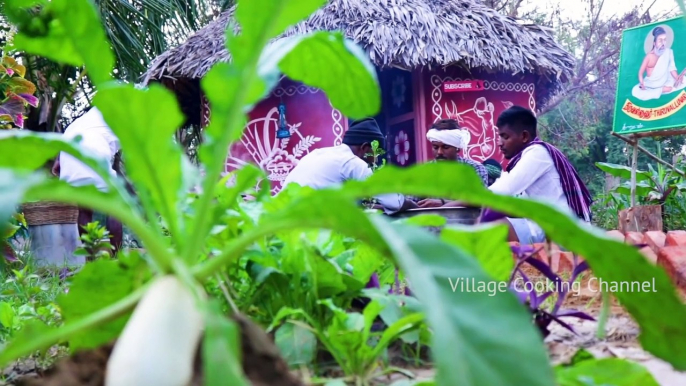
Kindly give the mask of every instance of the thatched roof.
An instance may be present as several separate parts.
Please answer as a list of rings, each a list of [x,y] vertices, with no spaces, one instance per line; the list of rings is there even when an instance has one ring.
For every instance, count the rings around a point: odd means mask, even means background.
[[[556,43],[550,33],[539,26],[522,24],[515,19],[504,16],[475,0],[332,0],[307,20],[286,31],[284,36],[321,30],[340,30],[367,49],[373,62],[380,67],[393,66],[411,68],[427,65],[446,65],[462,61],[471,68],[481,67],[504,70],[515,73],[527,71],[542,74],[565,77],[574,66],[574,58]],[[145,83],[150,79],[169,77],[202,78],[215,62],[231,60],[224,44],[224,33],[234,13],[235,6],[189,38],[187,42],[159,56],[153,63],[144,77]]]
[[[504,16],[476,0],[330,0],[328,4],[313,14],[310,18],[291,28],[280,36],[287,36],[321,30],[339,30],[366,49],[373,63],[380,67],[398,67],[406,69],[460,64],[471,69],[479,68],[512,73],[532,73],[544,77],[550,91],[569,78],[575,64],[574,57],[557,44],[549,31],[539,26],[524,24],[515,19]],[[188,39],[185,43],[157,57],[142,78],[145,85],[152,80],[195,79],[203,77],[216,62],[231,60],[225,45],[225,31],[234,14],[235,5]]]

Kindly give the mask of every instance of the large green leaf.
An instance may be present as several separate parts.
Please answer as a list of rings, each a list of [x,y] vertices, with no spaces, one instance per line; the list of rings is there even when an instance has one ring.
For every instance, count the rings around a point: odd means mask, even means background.
[[[321,32],[316,32],[307,36],[301,37],[301,41],[280,61],[279,66],[283,73],[292,79],[318,88],[324,91],[333,106],[341,111],[344,115],[353,119],[363,118],[376,115],[381,107],[381,95],[375,70],[367,54],[355,43],[344,38],[341,33]]]
[[[38,338],[55,332],[57,328],[48,325],[40,319],[36,318],[28,321],[22,327],[0,351],[0,366],[7,366],[10,362],[15,360],[28,354],[32,354],[36,350],[45,350],[50,346],[42,346],[32,349],[27,349],[27,347],[35,347],[31,343]]]
[[[215,65],[201,81],[203,90],[212,106],[212,121],[205,132],[210,142],[201,148],[201,160],[213,160],[212,154],[221,150],[212,147],[213,142],[223,137],[222,132],[232,141],[238,140],[243,128],[232,124],[228,121],[237,111],[237,107],[245,114],[262,98],[266,96],[279,79],[279,75],[275,73],[278,63],[271,58],[285,56],[285,51],[277,52],[273,50],[262,53],[269,40],[283,32],[287,27],[302,20],[324,4],[326,0],[285,0],[281,1],[263,0],[240,0],[237,5],[235,17],[242,30],[238,36],[233,34],[233,25],[229,25],[226,34],[226,46],[232,54],[232,63],[220,63]],[[257,65],[261,57],[265,65]],[[236,101],[241,106],[235,106]]]
[[[355,237],[382,251],[388,251],[387,246],[362,210],[353,201],[343,197],[338,192],[322,190],[317,191],[309,189],[300,189],[300,194],[293,200],[289,202],[287,207],[277,212],[265,214],[260,220],[260,224],[290,224],[291,229],[316,228],[332,229],[345,235]]]
[[[350,181],[340,190],[341,194],[349,195],[351,199],[398,192],[418,196],[443,197],[461,201],[473,205],[484,205],[516,217],[528,218],[536,222],[554,242],[584,257],[591,267],[595,276],[607,283],[650,283],[650,291],[632,292],[620,291],[613,294],[632,315],[641,328],[640,341],[644,348],[656,356],[667,361],[680,370],[686,370],[686,347],[673,344],[674,341],[686,340],[686,309],[677,294],[674,286],[662,268],[652,264],[634,247],[606,236],[605,232],[593,227],[584,225],[576,219],[557,211],[552,206],[532,200],[498,195],[485,188],[469,165],[446,163],[427,163],[403,169],[389,166],[381,169],[365,181]],[[663,317],[654,318],[658,314]]]
[[[124,267],[118,261],[99,259],[84,266],[82,270],[77,273],[69,287],[69,292],[58,297],[57,302],[60,307],[61,314],[67,324],[77,321],[122,299],[136,289],[139,275],[146,275],[146,266],[143,261],[136,267]],[[84,330],[73,336],[69,341],[71,350],[96,348],[117,337],[124,327],[131,314],[127,313],[109,322],[88,330]]]
[[[86,65],[90,79],[98,86],[111,79],[111,73],[114,67],[114,56],[112,51],[96,8],[93,2],[88,0],[53,0],[45,3],[39,15],[30,18],[25,11],[17,9],[27,3],[19,0],[12,0],[7,2],[13,12],[9,12],[10,19],[18,24],[19,32],[14,38],[14,43],[18,49],[37,55],[52,59],[57,62],[77,66]]]
[[[505,283],[496,281],[485,272],[476,260],[462,251],[439,240],[426,231],[404,224],[392,224],[380,217],[373,217],[372,221],[383,236],[406,275],[411,289],[423,306],[427,324],[434,330],[432,353],[437,369],[436,381],[441,385],[553,385],[553,375],[540,334],[534,327],[529,313],[506,288]],[[485,285],[488,290],[453,290],[451,282],[468,280]]]
[[[505,225],[485,225],[477,228],[459,227],[453,226],[445,228],[441,232],[441,239],[460,248],[478,260],[484,269],[493,279],[503,281],[508,279],[514,266],[514,261],[512,251],[506,241],[508,234],[508,227]]]
[[[275,336],[275,343],[289,366],[308,365],[314,360],[317,346],[317,339],[313,332],[301,324],[296,324],[291,322],[287,322],[277,329]]]
[[[644,367],[637,363],[617,358],[605,358],[603,359],[597,359],[585,360],[571,367],[559,367],[556,371],[557,385],[562,386],[578,386],[601,385],[624,386],[660,386],[650,372]]]
[[[624,165],[608,163],[598,162],[595,165],[603,171],[612,175],[616,177],[619,177],[625,180],[631,180],[631,167],[629,167]],[[645,171],[637,170],[636,175],[636,181],[650,181],[650,173]]]
[[[326,3],[326,0],[283,0],[279,1],[267,0],[239,0],[236,10],[236,18],[241,27],[241,34],[237,36],[229,36],[227,43],[229,49],[237,63],[244,64],[250,54],[247,50],[261,49],[263,40],[273,38],[285,31],[288,27],[301,21]]]
[[[183,155],[181,148],[173,142],[173,135],[184,121],[175,96],[161,85],[154,84],[148,89],[137,89],[132,85],[123,84],[101,88],[94,98],[94,102],[102,112],[105,119],[119,139],[127,162],[127,173],[141,195],[151,197],[155,211],[159,212],[167,223],[171,234],[178,243],[182,241],[178,206],[186,193],[183,189],[182,175]]]
[[[646,197],[654,190],[653,185],[646,181],[640,181],[642,182],[637,182],[636,187],[636,197]],[[613,192],[627,196],[630,196],[631,192],[630,182],[625,182],[615,188]]]
[[[54,133],[36,133],[28,131],[8,130],[0,132],[0,167],[11,167],[15,169],[24,169],[33,171],[42,167],[50,160],[55,158],[61,151],[70,154],[94,170],[113,190],[124,194],[125,188],[120,180],[112,178],[108,171],[110,169],[109,160],[101,158],[87,149],[80,146],[78,140],[67,140],[62,135]]]

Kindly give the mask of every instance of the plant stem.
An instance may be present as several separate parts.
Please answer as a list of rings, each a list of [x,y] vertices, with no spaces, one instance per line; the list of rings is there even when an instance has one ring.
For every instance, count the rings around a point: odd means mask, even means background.
[[[38,350],[49,347],[65,339],[82,330],[93,327],[120,316],[134,307],[147,290],[150,284],[145,284],[124,298],[109,306],[93,313],[75,322],[63,326],[55,330],[47,331],[36,335],[34,339],[25,344],[21,344],[16,347],[8,346],[2,353],[0,357],[0,363],[5,364],[9,361],[28,355]]]
[[[223,283],[222,278],[219,274],[215,274],[215,277],[225,297],[231,308],[234,313],[239,313],[239,309],[238,308],[234,302],[228,290],[227,286]]]
[[[604,339],[605,335],[605,328],[607,321],[609,317],[610,307],[611,306],[610,301],[610,296],[608,292],[602,291],[602,307],[601,312],[598,323],[597,338],[600,339]]]
[[[270,29],[275,27],[271,26],[263,29],[254,43],[255,49],[242,67],[235,95],[230,106],[226,109],[227,125],[219,130],[221,135],[218,141],[212,144],[212,155],[203,185],[203,193],[200,198],[198,209],[195,216],[195,220],[192,227],[193,231],[188,243],[183,250],[181,256],[188,262],[193,261],[193,255],[199,252],[211,225],[207,218],[211,208],[212,200],[215,191],[214,186],[219,179],[228,153],[232,135],[239,126],[244,118],[244,103],[249,93],[254,79],[258,76],[257,67],[263,49],[267,44],[271,36]],[[285,7],[287,2],[279,1],[272,17],[278,17]]]

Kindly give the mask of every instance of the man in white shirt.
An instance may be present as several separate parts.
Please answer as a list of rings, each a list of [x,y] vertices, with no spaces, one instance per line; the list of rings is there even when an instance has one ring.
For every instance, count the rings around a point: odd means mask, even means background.
[[[120,143],[118,139],[106,123],[101,113],[96,107],[92,107],[84,114],[69,125],[63,134],[65,139],[74,140],[77,136],[81,137],[81,146],[89,151],[90,155],[107,160],[110,167],[108,171],[111,176],[117,178],[117,173],[114,168],[115,160],[120,150]],[[61,152],[53,167],[53,174],[58,175],[61,180],[78,187],[92,185],[102,192],[107,192],[107,186],[103,178],[89,167],[74,157],[64,152]],[[104,224],[111,234],[111,242],[115,255],[122,243],[123,231],[122,224],[113,218],[107,217]],[[83,227],[94,220],[94,214],[92,210],[80,207],[78,220],[79,232],[81,236],[84,232]]]
[[[301,186],[306,186],[316,189],[320,189],[338,186],[349,180],[363,180],[371,176],[373,172],[370,167],[374,160],[371,143],[376,139],[382,148],[385,144],[385,139],[376,121],[370,117],[363,120],[352,123],[344,136],[342,145],[317,149],[303,157],[288,175],[283,184],[284,188],[291,183],[295,183]],[[415,203],[399,194],[386,194],[375,197],[386,213],[390,214],[417,207]]]
[[[518,106],[513,106],[502,113],[496,122],[499,132],[499,146],[505,157],[509,162],[505,172],[488,188],[495,193],[523,197],[547,203],[559,210],[579,218],[587,223],[591,221],[590,205],[593,199],[568,159],[555,147],[537,138],[537,119],[531,110]],[[510,225],[509,241],[516,241],[524,244],[545,242],[546,237],[542,229],[533,221],[523,218],[512,218],[487,209],[482,218],[482,222],[506,219]]]
[[[455,162],[468,164],[472,166],[477,174],[481,179],[484,185],[487,186],[488,180],[488,173],[485,166],[464,156],[470,141],[470,132],[466,129],[460,128],[456,120],[452,119],[444,119],[433,123],[427,133],[426,138],[431,143],[435,162]],[[424,208],[441,207],[446,205],[446,200],[442,198],[426,198],[418,201],[417,203],[420,208]],[[451,202],[446,206],[455,206],[456,202]]]

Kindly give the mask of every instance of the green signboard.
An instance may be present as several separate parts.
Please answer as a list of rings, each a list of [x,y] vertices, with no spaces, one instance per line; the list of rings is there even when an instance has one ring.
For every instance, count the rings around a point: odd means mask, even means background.
[[[622,134],[648,132],[655,132],[686,127],[686,19],[683,16],[669,20],[640,26],[625,30],[622,37],[613,131]]]

